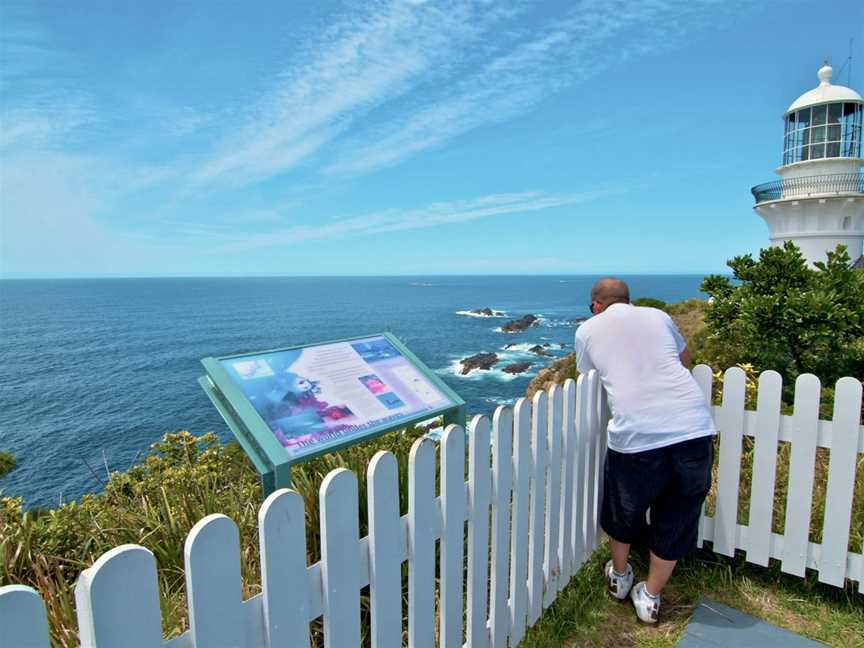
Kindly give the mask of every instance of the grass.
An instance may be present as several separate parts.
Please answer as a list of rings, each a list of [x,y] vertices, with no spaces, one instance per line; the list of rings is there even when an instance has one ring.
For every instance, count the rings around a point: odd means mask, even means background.
[[[520,648],[555,648],[622,647],[671,648],[679,642],[699,598],[707,597],[809,638],[842,648],[862,647],[864,640],[864,598],[850,586],[843,590],[818,583],[812,575],[805,579],[782,574],[777,563],[765,568],[747,564],[739,553],[734,559],[718,556],[704,549],[680,562],[663,594],[660,619],[656,626],[646,626],[637,621],[631,603],[614,600],[606,592],[600,569],[610,557],[604,547],[596,552],[527,635]],[[647,552],[636,550],[630,559],[640,580],[647,572]]]
[[[0,477],[4,476],[13,469],[14,469],[16,465],[16,461],[15,457],[11,454],[6,452],[0,452]]]

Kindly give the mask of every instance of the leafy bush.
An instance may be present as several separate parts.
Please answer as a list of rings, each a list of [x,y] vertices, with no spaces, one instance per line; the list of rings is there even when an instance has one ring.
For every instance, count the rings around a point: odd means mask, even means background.
[[[700,289],[712,297],[705,314],[706,329],[700,350],[700,360],[714,367],[726,367],[744,363],[752,365],[757,372],[773,368],[782,374],[789,396],[797,376],[803,373],[812,373],[820,377],[825,387],[832,387],[841,376],[864,376],[864,274],[851,269],[849,257],[843,245],[827,255],[827,261],[816,264],[817,270],[808,267],[798,248],[790,241],[783,246],[763,249],[757,262],[751,255],[739,256],[728,262],[735,280],[716,275],[706,277]]]
[[[15,468],[16,464],[16,459],[12,454],[4,452],[0,452],[0,477],[4,476],[13,469]]]
[[[636,306],[651,307],[655,308],[666,311],[668,304],[664,301],[659,299],[648,297],[640,297],[640,298],[633,300],[632,304]]]

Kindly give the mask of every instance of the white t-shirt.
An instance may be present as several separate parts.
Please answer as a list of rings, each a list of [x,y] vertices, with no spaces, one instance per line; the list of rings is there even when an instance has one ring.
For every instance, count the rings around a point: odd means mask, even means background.
[[[608,447],[618,452],[631,453],[662,447],[716,433],[711,411],[701,390],[689,371],[681,364],[679,355],[686,347],[686,343],[671,318],[659,309],[614,303],[601,313],[584,322],[576,331],[575,346],[578,370],[583,374],[595,368],[607,393],[613,417],[608,426]]]

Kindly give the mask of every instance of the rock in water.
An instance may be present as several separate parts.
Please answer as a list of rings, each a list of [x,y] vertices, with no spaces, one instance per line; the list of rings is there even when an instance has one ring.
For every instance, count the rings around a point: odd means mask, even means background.
[[[461,374],[466,375],[475,369],[484,370],[488,370],[497,363],[498,359],[497,353],[489,352],[482,352],[461,360],[462,369]]]
[[[523,331],[531,327],[535,327],[539,325],[539,319],[536,315],[530,314],[515,320],[512,320],[504,324],[501,328],[502,331],[510,333]]]
[[[529,369],[534,364],[530,362],[520,362],[518,363],[514,363],[507,366],[503,369],[504,372],[510,374],[518,374],[523,373]]]
[[[539,356],[543,356],[547,355],[546,351],[545,350],[542,346],[538,344],[530,348],[528,351],[533,353]]]

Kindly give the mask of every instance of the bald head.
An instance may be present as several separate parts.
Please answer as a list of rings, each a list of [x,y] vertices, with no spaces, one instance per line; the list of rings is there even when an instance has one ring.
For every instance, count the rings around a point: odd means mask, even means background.
[[[629,303],[630,299],[628,286],[625,282],[616,278],[609,277],[598,280],[593,286],[591,295],[592,301],[600,303],[604,308],[616,303]]]

